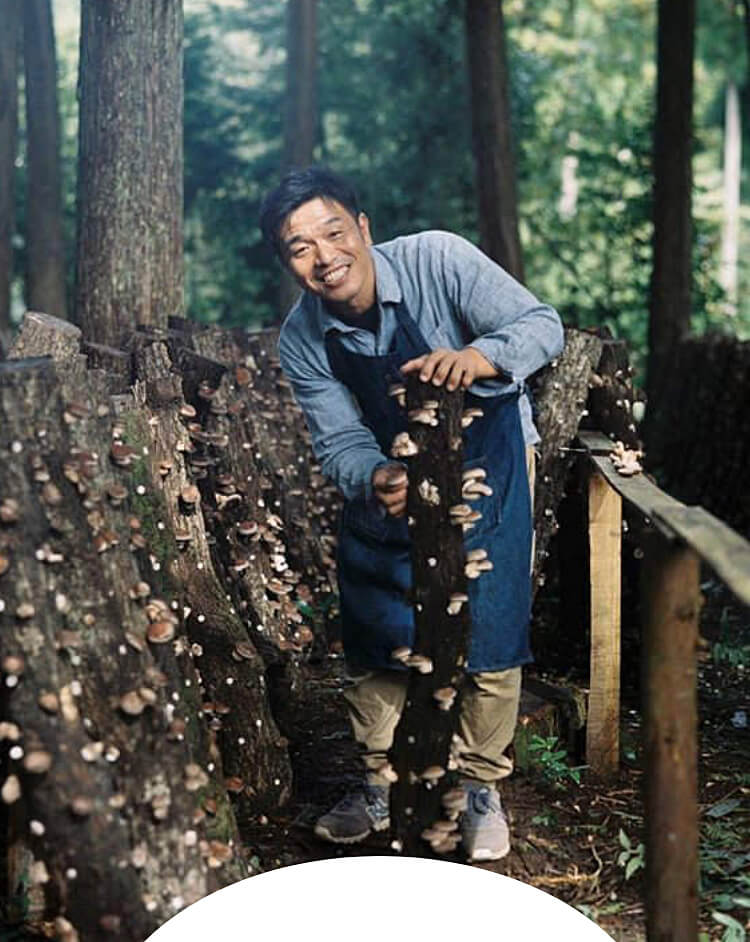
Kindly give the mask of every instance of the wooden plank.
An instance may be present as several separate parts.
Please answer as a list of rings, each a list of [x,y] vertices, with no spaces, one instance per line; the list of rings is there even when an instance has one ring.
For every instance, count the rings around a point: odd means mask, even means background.
[[[683,504],[663,491],[644,474],[627,477],[619,474],[608,456],[612,448],[612,442],[600,433],[580,432],[578,437],[582,444],[590,454],[590,459],[594,466],[615,490],[644,516],[653,519],[657,511],[664,508],[683,508]],[[664,535],[673,536],[673,532],[669,531]],[[656,526],[661,526],[660,521]]]
[[[744,604],[750,605],[750,543],[724,523],[701,507],[688,507],[663,491],[643,474],[628,478],[618,474],[608,456],[607,448],[611,449],[612,444],[603,434],[596,432],[580,432],[578,438],[589,453],[594,466],[626,501],[651,521],[664,536],[686,542],[707,564],[711,566],[730,589]]]
[[[653,532],[647,541],[642,577],[642,606],[644,622],[643,674],[644,710],[646,870],[648,940],[697,940],[698,829],[697,776],[697,696],[696,692],[698,623],[700,610],[699,559],[693,551],[681,545],[673,545]]]
[[[590,606],[591,610],[590,689],[586,740],[587,765],[598,775],[609,776],[616,772],[619,760],[620,629],[622,501],[619,494],[611,488],[603,476],[594,472],[589,479]]]
[[[750,542],[702,507],[663,507],[654,511],[654,518],[666,525],[701,557],[744,604],[750,605]]]

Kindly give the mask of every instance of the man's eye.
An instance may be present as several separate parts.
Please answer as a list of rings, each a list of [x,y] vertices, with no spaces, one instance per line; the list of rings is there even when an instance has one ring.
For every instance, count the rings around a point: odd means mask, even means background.
[[[328,240],[335,240],[341,237],[342,233],[343,234],[341,230],[334,230],[328,234]]]
[[[308,252],[309,248],[308,246],[300,246],[292,251],[292,256],[295,258],[300,258],[304,256]]]

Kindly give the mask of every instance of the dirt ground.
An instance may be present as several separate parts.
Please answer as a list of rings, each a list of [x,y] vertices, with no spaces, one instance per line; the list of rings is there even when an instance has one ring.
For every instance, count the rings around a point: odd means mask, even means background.
[[[513,846],[507,859],[482,866],[533,885],[580,909],[619,942],[645,939],[644,889],[641,851],[642,811],[637,672],[637,643],[624,637],[623,714],[620,773],[617,780],[600,785],[583,770],[578,785],[559,763],[548,761],[527,774],[515,773],[501,789],[511,821]],[[720,585],[709,580],[703,586],[705,599],[699,674],[701,844],[701,942],[744,942],[750,912],[750,692],[746,678],[750,670],[750,612],[735,605]],[[292,743],[295,784],[293,801],[279,813],[242,822],[246,853],[257,872],[333,856],[391,854],[388,835],[377,835],[362,844],[342,848],[318,840],[311,830],[315,820],[359,780],[357,752],[349,734],[341,691],[346,682],[341,655],[331,655],[316,664],[305,665],[305,682]],[[575,678],[577,667],[573,665],[567,679]]]

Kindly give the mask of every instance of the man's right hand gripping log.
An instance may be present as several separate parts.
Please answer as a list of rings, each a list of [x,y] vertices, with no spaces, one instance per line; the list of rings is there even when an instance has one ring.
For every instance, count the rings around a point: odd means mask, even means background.
[[[414,619],[408,596],[411,580],[406,471],[391,458],[391,442],[406,429],[406,415],[389,391],[399,379],[416,372],[424,382],[451,389],[463,388],[479,416],[465,431],[463,442],[466,469],[482,468],[486,488],[480,532],[467,535],[467,553],[476,537],[494,568],[469,584],[471,632],[466,681],[460,707],[458,771],[464,796],[459,823],[463,849],[469,860],[498,859],[510,850],[508,827],[497,785],[513,768],[505,752],[513,737],[519,702],[521,665],[531,659],[528,637],[532,519],[527,459],[538,440],[523,380],[561,352],[563,335],[559,316],[459,235],[427,231],[373,246],[368,222],[348,181],[320,167],[290,172],[264,202],[261,219],[264,235],[304,291],[282,326],[279,348],[281,362],[305,415],[317,459],[344,496],[337,562],[344,651],[353,685],[345,690],[354,736],[362,746],[367,779],[318,820],[316,835],[338,843],[353,843],[389,826],[387,756],[404,703],[408,671],[391,657],[394,650],[413,645]]]

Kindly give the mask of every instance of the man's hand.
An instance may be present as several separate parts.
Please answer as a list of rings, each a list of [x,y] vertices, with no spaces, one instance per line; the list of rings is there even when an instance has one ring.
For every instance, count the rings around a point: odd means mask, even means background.
[[[408,361],[401,366],[400,371],[405,375],[419,370],[419,378],[424,382],[431,382],[436,386],[445,385],[448,390],[452,391],[460,387],[467,389],[475,380],[493,378],[499,375],[498,371],[476,348],[466,347],[458,351],[450,349],[438,348],[430,353]]]
[[[378,468],[373,472],[372,479],[374,494],[385,508],[388,514],[396,517],[401,516],[405,513],[407,500],[407,487],[408,483],[407,472],[401,464],[389,463]]]

